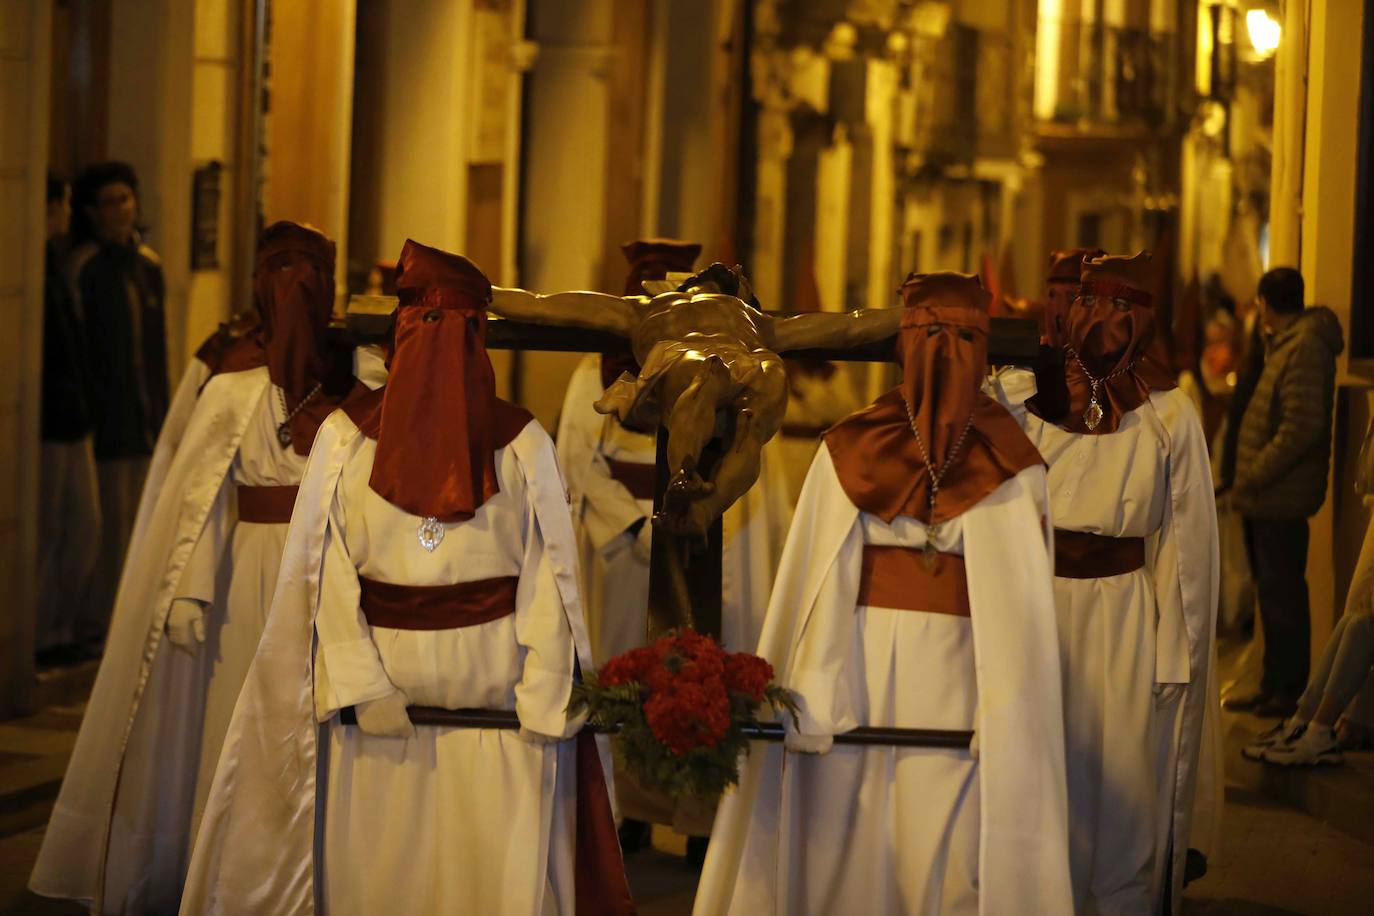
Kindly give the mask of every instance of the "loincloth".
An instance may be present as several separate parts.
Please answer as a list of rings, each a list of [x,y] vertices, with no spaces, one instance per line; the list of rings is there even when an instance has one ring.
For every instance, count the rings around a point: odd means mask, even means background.
[[[627,372],[609,386],[594,406],[602,414],[614,414],[627,427],[647,432],[654,432],[661,423],[662,415],[657,393],[669,371],[687,362],[700,363],[704,358],[717,357],[727,368],[730,380],[729,396],[731,400],[755,387],[768,362],[781,360],[776,354],[764,349],[751,349],[739,343],[713,335],[694,335],[688,339],[660,341],[650,350],[637,377]]]

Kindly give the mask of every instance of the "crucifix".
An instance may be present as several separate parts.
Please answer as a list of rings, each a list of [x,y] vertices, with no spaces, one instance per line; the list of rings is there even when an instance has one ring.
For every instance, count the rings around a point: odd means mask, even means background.
[[[570,292],[541,295],[518,289],[494,288],[487,328],[488,348],[572,352],[631,353],[642,368],[638,376],[623,375],[596,404],[598,411],[658,437],[648,617],[650,638],[685,625],[719,637],[721,621],[721,515],[757,479],[761,449],[780,427],[788,399],[782,356],[840,361],[892,361],[901,308],[797,314],[760,311],[742,272],[715,264],[694,276],[644,284],[649,295],[623,297],[591,292]],[[991,364],[1033,366],[1040,358],[1039,332],[1033,320],[992,319],[988,358]],[[348,310],[348,323],[359,339],[384,339],[395,298],[354,296]]]

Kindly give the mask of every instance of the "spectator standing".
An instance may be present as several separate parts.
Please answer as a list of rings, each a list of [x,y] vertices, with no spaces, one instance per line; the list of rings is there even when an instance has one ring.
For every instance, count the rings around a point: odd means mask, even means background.
[[[62,272],[67,253],[70,216],[70,189],[66,180],[50,175],[47,184],[47,237],[45,255],[43,373],[42,378],[39,576],[41,592],[35,644],[42,662],[52,664],[71,654],[66,648],[89,629],[84,599],[99,552],[100,513],[92,439],[92,388],[82,316],[77,311]]]
[[[101,502],[101,552],[92,599],[101,632],[108,617],[137,508],[140,491],[169,400],[164,313],[164,283],[159,257],[138,238],[138,180],[131,166],[119,161],[90,165],[76,180],[73,196],[73,250],[68,263],[68,281],[77,306],[86,324],[88,364],[96,386],[92,406],[95,456]]]
[[[1343,763],[1342,745],[1337,726],[1341,716],[1362,712],[1358,707],[1369,702],[1374,682],[1374,526],[1373,522],[1367,530],[1344,610],[1293,715],[1264,734],[1241,751],[1248,758],[1288,766],[1305,766]],[[1346,732],[1359,731],[1358,719],[1353,727],[1347,718]]]
[[[1265,642],[1262,681],[1257,694],[1227,700],[1228,708],[1274,718],[1292,716],[1307,682],[1310,659],[1310,624],[1308,591],[1305,574],[1309,534],[1307,519],[1319,509],[1325,498],[1331,444],[1336,358],[1343,350],[1343,333],[1335,314],[1322,306],[1304,309],[1304,284],[1301,274],[1293,268],[1275,268],[1261,278],[1258,295],[1265,338],[1264,364],[1239,424],[1232,502],[1244,519],[1247,550],[1254,575]]]

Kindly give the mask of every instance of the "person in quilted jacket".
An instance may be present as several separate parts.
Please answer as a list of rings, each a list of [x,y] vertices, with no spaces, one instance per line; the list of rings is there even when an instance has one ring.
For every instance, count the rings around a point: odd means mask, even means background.
[[[1261,687],[1256,695],[1228,699],[1227,707],[1274,718],[1292,715],[1309,676],[1310,641],[1308,590],[1305,575],[1309,533],[1307,519],[1318,511],[1325,498],[1331,449],[1336,358],[1343,350],[1343,333],[1336,315],[1324,306],[1304,307],[1304,279],[1295,268],[1275,268],[1262,276],[1258,292],[1265,338],[1264,367],[1240,423],[1232,500],[1244,519],[1248,555],[1255,574],[1265,642]]]

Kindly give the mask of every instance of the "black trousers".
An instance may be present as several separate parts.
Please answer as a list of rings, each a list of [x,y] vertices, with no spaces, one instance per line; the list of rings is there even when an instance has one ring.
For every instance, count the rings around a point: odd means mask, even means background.
[[[1297,698],[1305,689],[1310,667],[1310,625],[1309,596],[1305,573],[1309,541],[1307,519],[1279,520],[1244,518],[1246,548],[1258,597],[1260,618],[1264,631],[1265,643],[1261,689],[1266,694]]]

